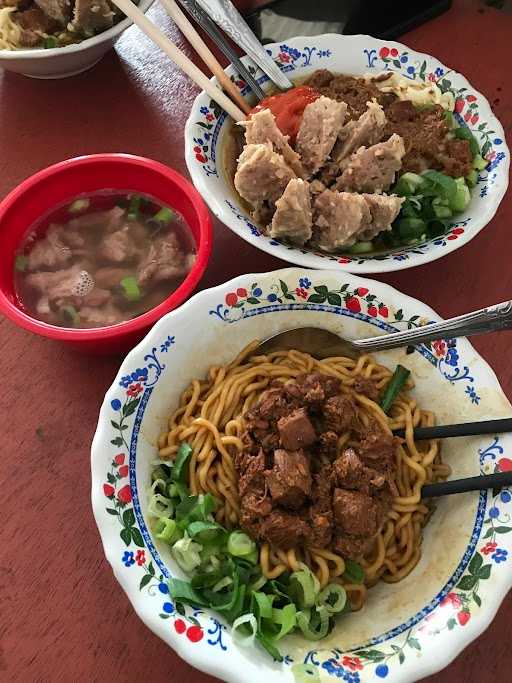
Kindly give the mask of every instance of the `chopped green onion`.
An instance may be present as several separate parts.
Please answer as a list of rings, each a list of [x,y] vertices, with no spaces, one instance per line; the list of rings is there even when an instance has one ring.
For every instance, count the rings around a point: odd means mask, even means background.
[[[317,604],[326,608],[329,613],[333,614],[341,612],[344,608],[347,601],[347,597],[345,589],[341,585],[335,584],[329,584],[321,591],[318,597]]]
[[[211,494],[196,496],[189,496],[183,499],[178,505],[176,509],[176,520],[181,528],[185,529],[191,522],[198,521],[211,521],[211,513],[215,511],[216,507],[216,501]]]
[[[309,640],[319,640],[325,637],[329,631],[329,614],[327,610],[324,606],[316,606],[297,613],[297,623],[305,638]]]
[[[173,515],[174,507],[170,499],[158,493],[152,495],[148,505],[148,514],[156,517],[163,518],[169,518]]]
[[[396,227],[400,235],[403,239],[408,239],[421,237],[426,231],[427,227],[425,221],[419,218],[414,218],[410,217],[401,219],[396,223]]]
[[[477,169],[473,168],[466,177],[466,182],[470,188],[471,188],[475,187],[478,181],[478,174]]]
[[[281,609],[274,608],[272,611],[272,622],[280,627],[279,632],[274,637],[274,641],[278,641],[294,629],[297,622],[297,611],[294,603],[287,604]]]
[[[212,590],[215,592],[220,592],[222,589],[227,587],[233,584],[233,580],[230,576],[226,576],[222,578],[219,581],[213,585]]]
[[[178,498],[182,501],[189,496],[189,492],[188,488],[185,483],[181,482],[172,482],[167,486],[167,491],[170,498]]]
[[[457,126],[458,125],[453,113],[451,111],[445,110],[444,113],[444,117],[450,128],[456,128]]]
[[[415,173],[407,172],[400,177],[393,190],[393,193],[402,196],[414,195],[420,187],[424,184],[423,177]]]
[[[160,465],[152,471],[152,480],[153,482],[157,480],[163,480],[165,481],[168,477],[169,476],[168,467],[163,465]]]
[[[175,482],[185,482],[188,478],[188,466],[193,450],[189,443],[183,442],[180,446],[177,453],[171,473],[171,480]]]
[[[343,577],[348,583],[359,584],[363,584],[365,577],[365,573],[363,567],[359,564],[353,560],[347,559],[345,562],[345,571]]]
[[[26,269],[28,264],[28,260],[27,256],[23,254],[20,254],[16,256],[14,266],[16,271],[20,272],[24,272]]]
[[[437,205],[432,202],[432,208],[435,215],[437,219],[443,219],[448,218],[452,216],[452,211],[449,207],[442,205]]]
[[[187,536],[175,542],[171,550],[172,555],[178,564],[185,572],[190,573],[201,564],[200,552],[203,547]]]
[[[468,206],[470,202],[471,198],[470,191],[463,177],[455,180],[457,189],[455,194],[450,202],[450,206],[454,212],[461,212],[465,210]]]
[[[279,651],[273,644],[272,640],[267,637],[261,633],[259,631],[256,636],[256,639],[274,659],[278,662],[282,662],[283,658]]]
[[[247,613],[237,618],[232,625],[232,636],[235,643],[241,646],[248,646],[252,645],[255,639],[258,627],[256,618],[252,613]]]
[[[152,222],[157,222],[163,225],[167,225],[175,219],[176,215],[170,208],[166,207],[162,207],[151,219]]]
[[[481,156],[480,152],[479,154],[476,154],[473,160],[473,167],[476,171],[480,171],[485,169],[487,166],[489,162]]]
[[[171,545],[180,539],[182,535],[174,520],[166,517],[160,517],[157,521],[155,527],[155,537],[159,540],[161,540]]]
[[[312,664],[297,663],[299,664],[294,664],[291,668],[291,672],[294,677],[295,683],[320,683],[320,676],[318,668]]]
[[[127,218],[130,220],[135,220],[138,218],[140,209],[141,201],[142,198],[138,195],[131,195],[130,202],[128,207]]]
[[[254,565],[256,565],[258,562],[259,555],[257,547],[255,547],[253,551],[246,556],[244,556],[244,559],[248,562]]]
[[[360,254],[367,253],[373,251],[374,247],[373,243],[370,241],[361,241],[357,242],[348,249],[348,252],[352,254]]]
[[[422,178],[427,181],[429,187],[424,187],[423,194],[430,194],[434,196],[440,196],[450,200],[455,194],[457,189],[455,181],[452,177],[435,170],[427,170],[422,174]]]
[[[80,322],[80,317],[78,312],[75,307],[70,305],[65,305],[60,310],[61,314],[64,320],[68,322],[71,322],[74,327],[78,326]]]
[[[472,133],[467,127],[463,126],[458,126],[453,132],[455,137],[459,139],[467,140],[469,142],[471,154],[474,157],[480,153],[480,148],[478,142],[475,137]]]
[[[393,403],[406,383],[410,374],[409,370],[398,364],[391,378],[384,391],[380,404],[383,412],[387,414]]]
[[[289,594],[292,598],[293,602],[301,608],[307,608],[313,606],[315,603],[319,588],[318,584],[318,580],[308,568],[295,572],[290,576]]]
[[[80,198],[75,200],[69,205],[68,210],[69,213],[78,213],[83,211],[89,208],[90,204],[90,199],[86,198]]]
[[[169,593],[170,597],[175,601],[193,605],[194,606],[208,606],[207,602],[191,587],[190,583],[182,580],[171,578],[168,583]]]
[[[211,543],[225,536],[226,532],[224,528],[221,525],[214,522],[194,521],[187,528],[187,532],[190,537],[195,539],[202,544],[207,543]]]
[[[123,294],[128,301],[133,302],[139,301],[141,297],[141,292],[138,284],[136,279],[132,275],[124,278],[120,281],[120,285],[123,290]]]
[[[245,557],[253,554],[256,549],[256,544],[248,535],[240,531],[232,531],[229,536],[227,545],[227,549],[230,554],[236,557]]]
[[[45,49],[49,49],[56,48],[58,45],[56,38],[52,36],[47,36],[44,40],[43,44]]]
[[[258,591],[267,583],[267,579],[264,575],[260,575],[253,583],[250,587],[250,593]]]

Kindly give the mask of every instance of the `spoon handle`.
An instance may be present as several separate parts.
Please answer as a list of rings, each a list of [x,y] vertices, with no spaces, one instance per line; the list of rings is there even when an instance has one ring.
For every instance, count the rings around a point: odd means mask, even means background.
[[[512,301],[508,301],[443,321],[426,325],[421,327],[377,337],[373,337],[352,342],[358,350],[367,352],[385,350],[410,345],[415,345],[441,339],[461,337],[501,330],[512,329]]]
[[[479,490],[500,488],[512,485],[512,471],[497,473],[447,481],[423,486],[421,493],[422,498],[436,497],[440,496]]]
[[[247,53],[260,69],[266,73],[278,88],[287,90],[293,87],[292,83],[276,64],[252,31],[241,15],[230,0],[196,0],[215,22],[219,26]]]

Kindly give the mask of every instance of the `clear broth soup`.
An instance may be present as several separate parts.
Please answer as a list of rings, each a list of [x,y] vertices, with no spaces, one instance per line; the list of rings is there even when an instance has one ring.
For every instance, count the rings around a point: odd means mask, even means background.
[[[194,238],[182,215],[150,196],[115,190],[106,190],[80,196],[59,206],[44,216],[31,227],[16,255],[14,270],[15,291],[19,307],[33,318],[61,327],[90,328],[111,326],[139,316],[163,302],[178,287],[188,274],[196,259]]]

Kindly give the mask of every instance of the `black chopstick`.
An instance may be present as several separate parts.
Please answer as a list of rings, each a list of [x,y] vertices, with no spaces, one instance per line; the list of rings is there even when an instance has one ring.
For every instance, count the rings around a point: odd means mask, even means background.
[[[184,7],[191,17],[198,23],[237,70],[240,76],[249,86],[260,102],[266,95],[254,76],[242,62],[235,51],[228,42],[211,18],[199,4],[193,0],[179,0],[180,4]]]
[[[500,419],[465,423],[449,425],[443,425],[428,427],[418,427],[414,429],[414,439],[419,440],[467,436],[490,434],[498,434],[512,431],[512,418]],[[394,430],[394,435],[403,438],[405,437],[405,429]]]
[[[493,489],[499,489],[503,487],[512,485],[512,471],[477,476],[447,481],[423,486],[421,494],[422,498],[428,498],[480,490],[492,488]]]

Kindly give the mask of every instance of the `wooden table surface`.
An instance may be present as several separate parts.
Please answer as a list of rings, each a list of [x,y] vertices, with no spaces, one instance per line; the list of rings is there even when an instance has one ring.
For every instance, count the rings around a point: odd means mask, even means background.
[[[0,467],[2,508],[0,574],[2,617],[0,624],[0,680],[33,683],[91,681],[206,683],[215,679],[193,670],[145,627],[134,612],[106,563],[91,510],[89,449],[100,403],[119,366],[120,358],[85,357],[23,331],[2,319],[0,323],[3,446]],[[186,173],[183,157],[183,128],[196,90],[134,27],[126,32],[116,48],[89,72],[63,81],[37,81],[0,71],[0,197],[33,172],[66,157],[95,152],[123,151],[155,158]],[[512,207],[508,194],[491,224],[468,246],[428,266],[378,278],[427,303],[445,317],[511,298],[510,238]],[[512,35],[512,18],[477,3],[459,0],[449,12],[402,38],[412,48],[428,52],[466,75],[473,85],[487,96],[507,132],[512,124],[512,93],[509,76]],[[427,680],[437,683],[465,681],[483,683],[511,680],[512,650],[510,643],[512,604],[509,594],[489,629],[448,668]],[[245,272],[270,270],[285,265],[248,245],[216,221],[214,253],[201,287],[208,287]],[[495,369],[508,396],[512,400],[512,363],[507,333],[474,339],[477,348]],[[158,6],[149,12],[188,51],[188,47]]]

